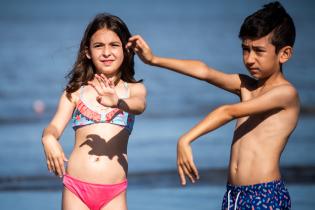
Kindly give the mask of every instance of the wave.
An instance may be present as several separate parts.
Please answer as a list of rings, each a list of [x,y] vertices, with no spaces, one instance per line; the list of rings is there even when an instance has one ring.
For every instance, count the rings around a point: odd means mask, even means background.
[[[0,177],[0,191],[62,191],[62,184],[61,179],[50,175],[30,175],[28,176],[14,176]],[[163,171],[149,171],[129,173],[128,178],[129,186],[132,188],[162,188],[179,187],[180,185],[178,175],[176,170],[165,170]],[[287,166],[281,167],[282,176],[287,183],[292,184],[315,184],[315,165],[308,166]],[[200,176],[200,180],[195,185],[199,186],[210,185],[225,185],[227,178],[227,169],[223,168],[219,168],[215,169],[203,169],[199,170]]]

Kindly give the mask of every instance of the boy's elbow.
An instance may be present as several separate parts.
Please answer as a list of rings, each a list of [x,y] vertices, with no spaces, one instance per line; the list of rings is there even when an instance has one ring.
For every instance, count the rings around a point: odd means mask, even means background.
[[[237,118],[235,111],[235,108],[234,110],[233,105],[224,105],[219,108],[219,109],[223,117],[228,121],[232,120]]]
[[[198,60],[199,64],[198,72],[199,70],[198,79],[206,81],[208,77],[209,70],[208,65],[203,62],[199,61]]]

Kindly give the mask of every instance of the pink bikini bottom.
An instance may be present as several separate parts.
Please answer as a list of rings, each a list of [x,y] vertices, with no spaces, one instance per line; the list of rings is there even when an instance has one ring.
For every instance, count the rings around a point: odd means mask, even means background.
[[[63,179],[63,183],[65,187],[75,195],[92,210],[99,210],[104,206],[109,203],[112,199],[121,193],[126,190],[128,182],[126,180],[121,183],[113,184],[97,184],[89,183],[82,181],[79,180],[68,175],[64,175]]]

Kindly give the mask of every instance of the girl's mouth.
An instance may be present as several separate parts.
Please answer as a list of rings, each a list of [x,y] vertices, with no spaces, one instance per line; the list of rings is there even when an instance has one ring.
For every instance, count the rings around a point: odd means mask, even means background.
[[[102,60],[101,62],[106,66],[110,66],[114,61],[115,60]]]

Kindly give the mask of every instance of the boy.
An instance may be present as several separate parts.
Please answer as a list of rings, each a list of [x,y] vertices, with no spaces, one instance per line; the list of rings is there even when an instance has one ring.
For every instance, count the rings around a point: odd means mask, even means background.
[[[193,183],[199,178],[198,171],[193,161],[192,150],[190,144],[199,137],[220,127],[233,119],[237,119],[231,150],[228,177],[227,191],[223,197],[222,209],[281,209],[291,209],[291,203],[289,194],[281,177],[279,166],[280,157],[290,136],[297,124],[300,105],[297,91],[290,82],[285,79],[281,66],[291,58],[295,36],[295,29],[293,21],[279,2],[272,2],[246,18],[241,27],[239,35],[242,42],[243,56],[243,62],[252,77],[239,74],[225,74],[209,67],[205,64],[198,61],[163,58],[153,55],[149,47],[140,36],[135,36],[130,39],[127,47],[132,48],[145,63],[152,65],[169,69],[210,83],[237,95],[241,98],[239,103],[221,106],[210,113],[200,122],[178,140],[177,151],[177,159],[178,171],[182,185],[186,184],[186,175]]]

